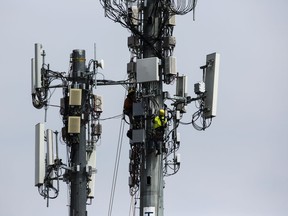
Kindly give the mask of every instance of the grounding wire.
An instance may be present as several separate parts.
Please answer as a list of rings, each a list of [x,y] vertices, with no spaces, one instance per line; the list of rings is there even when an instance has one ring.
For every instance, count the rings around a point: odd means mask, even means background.
[[[110,199],[108,211],[108,216],[111,216],[112,214],[113,205],[115,193],[115,191],[117,180],[119,166],[121,151],[123,142],[124,122],[122,118],[120,125],[120,128],[119,133],[118,142],[115,161],[114,167],[114,171],[113,175],[111,191],[110,195]]]

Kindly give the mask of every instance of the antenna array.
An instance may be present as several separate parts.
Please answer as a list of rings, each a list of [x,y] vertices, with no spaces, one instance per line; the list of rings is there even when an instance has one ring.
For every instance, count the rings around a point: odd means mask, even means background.
[[[86,64],[85,50],[73,50],[70,59],[70,70],[67,72],[59,72],[50,70],[49,65],[45,64],[45,52],[40,44],[35,44],[35,57],[32,61],[32,102],[34,107],[38,109],[49,106],[50,88],[62,88],[64,97],[60,99],[60,114],[62,115],[63,127],[60,132],[61,138],[66,144],[67,154],[67,163],[58,156],[58,136],[59,132],[48,129],[45,131],[43,122],[36,125],[35,147],[36,151],[35,166],[35,184],[38,188],[40,195],[47,199],[47,206],[49,199],[57,198],[59,190],[59,181],[62,180],[70,185],[71,194],[70,201],[70,214],[71,216],[78,212],[83,212],[79,215],[86,214],[86,201],[94,198],[94,190],[96,167],[96,144],[101,137],[102,127],[99,121],[100,116],[103,110],[102,101],[102,97],[93,93],[93,89],[96,84],[96,76],[98,72],[98,67],[103,68],[104,61],[90,60],[87,66]],[[54,85],[51,84],[58,79],[58,84]]]

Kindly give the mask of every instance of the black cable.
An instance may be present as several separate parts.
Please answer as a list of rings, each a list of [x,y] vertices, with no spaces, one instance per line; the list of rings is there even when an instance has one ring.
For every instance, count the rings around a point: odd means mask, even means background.
[[[169,140],[169,135],[178,128],[179,124],[179,122],[178,122],[173,129],[170,130],[166,136],[166,139],[163,141],[166,142]]]
[[[117,119],[123,116],[123,114],[120,114],[115,116],[104,118],[98,119],[101,121],[109,120],[113,119]]]

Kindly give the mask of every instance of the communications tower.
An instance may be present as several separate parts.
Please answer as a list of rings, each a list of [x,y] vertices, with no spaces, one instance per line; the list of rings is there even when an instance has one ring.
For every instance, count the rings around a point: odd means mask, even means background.
[[[131,195],[135,198],[135,204],[140,199],[139,207],[141,216],[163,216],[164,205],[163,200],[164,176],[169,176],[177,173],[180,167],[180,156],[177,152],[180,146],[180,134],[178,130],[182,117],[186,112],[186,106],[192,102],[198,103],[198,109],[192,116],[191,124],[198,130],[205,130],[212,123],[212,118],[216,116],[217,91],[218,87],[219,57],[218,53],[207,54],[206,64],[201,67],[203,71],[203,79],[194,85],[195,99],[188,95],[187,84],[187,76],[178,74],[176,59],[173,54],[177,39],[173,36],[173,31],[176,24],[176,15],[183,15],[191,11],[195,11],[197,0],[176,0],[162,1],[148,0],[122,1],[100,0],[105,12],[105,16],[116,22],[120,23],[123,27],[129,29],[131,34],[128,38],[127,42],[131,57],[127,67],[127,72],[129,80],[128,95],[132,108],[125,110],[124,104],[124,113],[129,117],[130,127],[127,134],[130,140],[129,186]],[[173,84],[176,80],[176,93],[172,96],[167,92],[163,90],[163,86]]]
[[[100,121],[100,116],[103,110],[101,96],[94,94],[93,89],[98,85],[125,85],[128,91],[127,98],[124,103],[123,117],[129,124],[128,136],[130,148],[129,153],[129,181],[130,194],[135,200],[135,210],[134,215],[147,216],[164,216],[164,177],[174,175],[179,171],[181,162],[178,151],[180,147],[180,135],[178,127],[182,124],[190,124],[197,130],[204,130],[211,125],[212,119],[216,116],[219,66],[220,57],[218,53],[207,54],[204,66],[199,67],[202,71],[202,80],[194,85],[195,98],[188,95],[188,77],[177,72],[177,58],[173,55],[176,44],[176,39],[173,35],[173,31],[176,25],[176,15],[182,15],[195,10],[197,0],[172,0],[166,1],[140,0],[122,1],[100,0],[106,16],[129,30],[131,34],[128,38],[127,43],[131,56],[127,65],[128,80],[123,81],[97,80],[98,68],[103,68],[103,61],[97,61],[95,58],[86,63],[85,50],[77,49],[73,50],[70,57],[70,71],[64,72],[51,71],[49,64],[45,63],[45,52],[40,44],[35,44],[35,56],[32,60],[32,101],[35,108],[48,108],[51,88],[63,88],[63,97],[60,101],[60,112],[63,122],[63,127],[60,132],[49,129],[45,130],[45,123],[36,124],[35,184],[38,188],[40,195],[47,199],[47,206],[49,199],[58,197],[60,179],[68,184],[70,189],[69,216],[87,216],[86,205],[94,196],[94,187],[96,164],[96,144],[101,136],[102,128]],[[67,162],[62,161],[58,153],[58,135],[64,141],[67,147]],[[187,113],[187,106],[192,102],[197,104],[197,109],[192,115],[190,122],[181,122],[183,115]],[[176,82],[176,91],[172,93],[163,90],[165,85],[172,85]]]

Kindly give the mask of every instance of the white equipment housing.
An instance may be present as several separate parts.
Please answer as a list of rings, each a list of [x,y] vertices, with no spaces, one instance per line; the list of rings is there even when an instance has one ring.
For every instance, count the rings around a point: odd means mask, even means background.
[[[216,116],[217,106],[218,86],[219,73],[220,59],[220,54],[216,53],[212,53],[212,54],[207,55],[206,60],[207,69],[206,67],[206,73],[204,77],[205,87],[206,90],[205,95],[206,96],[204,100],[205,104],[204,109],[206,110],[204,113],[205,118],[211,118]]]
[[[194,85],[194,93],[197,94],[201,94],[205,93],[205,83],[202,81],[199,82],[195,84]]]
[[[41,82],[41,69],[43,64],[43,60],[42,56],[43,52],[42,45],[38,43],[36,43],[35,46],[35,70],[34,75],[35,73],[35,78],[32,79],[35,81],[34,85],[35,89],[40,88],[42,87]]]
[[[42,123],[38,123],[35,127],[35,186],[38,186],[43,185],[44,181],[45,173],[45,156],[44,139],[45,133],[44,124]]]
[[[137,81],[138,83],[155,81],[159,81],[159,67],[160,59],[156,57],[149,57],[151,58],[137,59],[136,66]]]

